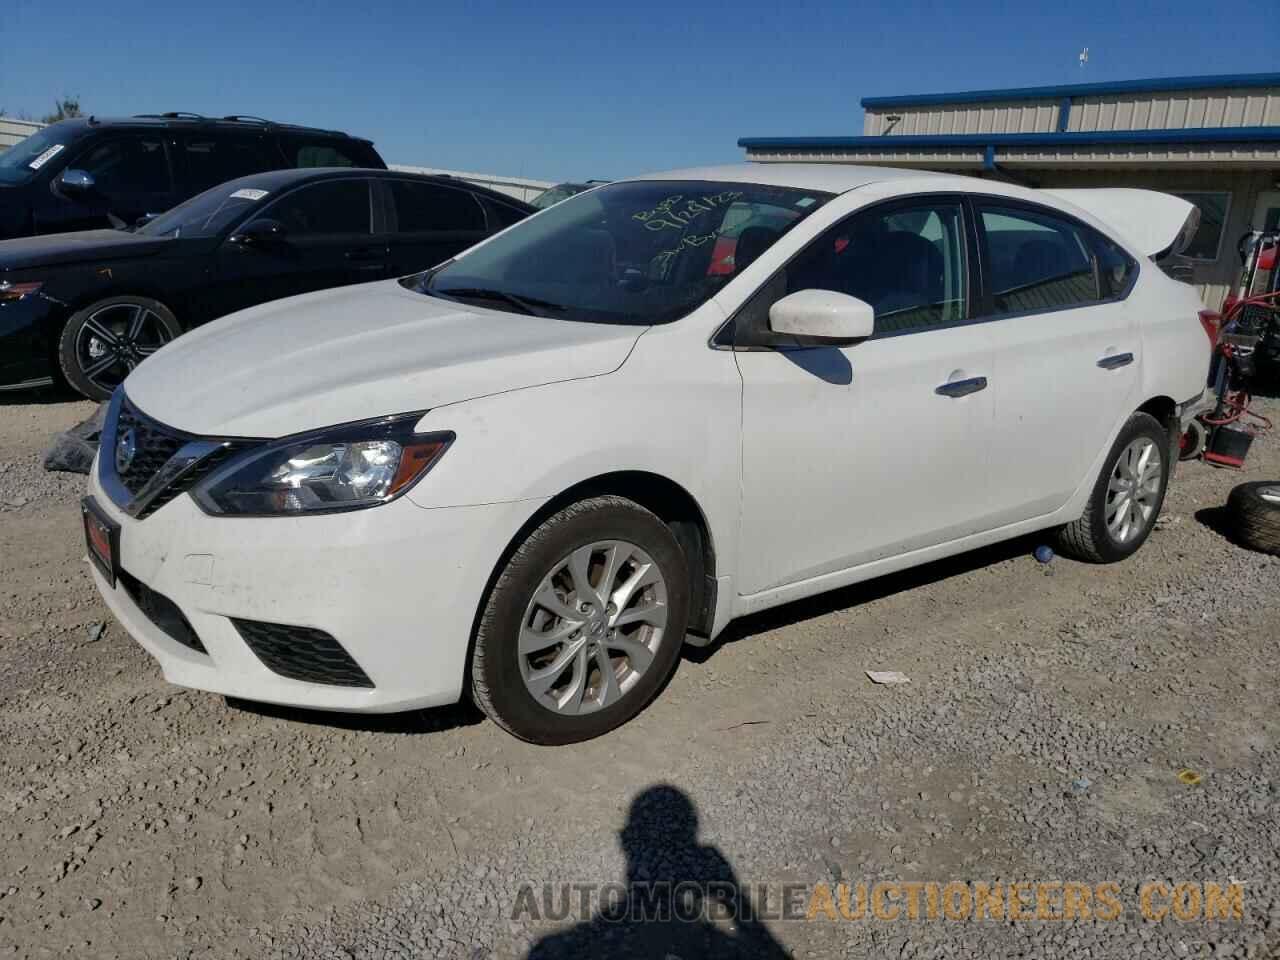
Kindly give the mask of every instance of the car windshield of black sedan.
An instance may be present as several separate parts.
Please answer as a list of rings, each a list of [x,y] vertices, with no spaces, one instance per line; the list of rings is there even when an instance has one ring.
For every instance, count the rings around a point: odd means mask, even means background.
[[[23,183],[32,178],[47,163],[51,161],[67,147],[66,130],[49,128],[32,134],[6,150],[0,151],[0,182],[14,184]]]
[[[434,270],[402,281],[406,286],[432,296],[498,309],[587,322],[648,325],[674,321],[701,305],[783,235],[832,196],[828,193],[745,183],[693,181],[654,181],[611,184],[567,199]]]
[[[158,237],[195,238],[216,236],[244,216],[269,194],[267,190],[257,188],[241,180],[211,188],[153,219],[138,230],[139,234]]]

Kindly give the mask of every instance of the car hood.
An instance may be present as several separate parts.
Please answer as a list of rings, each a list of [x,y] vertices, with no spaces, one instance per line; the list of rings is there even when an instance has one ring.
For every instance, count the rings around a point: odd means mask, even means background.
[[[565,321],[485,309],[431,297],[405,289],[395,280],[309,294],[259,306],[218,320],[174,341],[139,366],[126,380],[125,389],[133,403],[147,415],[170,426],[196,434],[233,437],[278,437],[330,425],[427,409],[472,398],[555,382],[607,374],[620,366],[645,328]]]
[[[0,242],[0,270],[17,270],[84,262],[96,263],[124,258],[133,258],[152,255],[171,242],[168,238],[146,236],[118,230],[103,229],[28,237]]]

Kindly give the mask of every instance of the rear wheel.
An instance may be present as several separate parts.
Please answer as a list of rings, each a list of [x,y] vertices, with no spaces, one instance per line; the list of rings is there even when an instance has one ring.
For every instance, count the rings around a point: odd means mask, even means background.
[[[532,532],[509,559],[490,592],[477,629],[472,660],[472,698],[494,721],[521,739],[544,744],[563,744],[596,737],[631,719],[648,703],[675,670],[687,623],[689,595],[686,558],[669,527],[651,512],[622,497],[602,496],[576,503],[553,515]]]
[[[60,371],[67,382],[84,396],[100,401],[108,399],[113,391],[138,364],[182,332],[177,320],[168,308],[153,299],[131,296],[118,296],[99,301],[75,313],[68,321],[60,337],[58,355]]]
[[[1082,516],[1061,530],[1059,537],[1062,552],[1087,562],[1110,563],[1125,559],[1137,551],[1146,540],[1160,512],[1167,487],[1170,466],[1168,430],[1151,416],[1140,412],[1131,416],[1115,441],[1099,475]]]

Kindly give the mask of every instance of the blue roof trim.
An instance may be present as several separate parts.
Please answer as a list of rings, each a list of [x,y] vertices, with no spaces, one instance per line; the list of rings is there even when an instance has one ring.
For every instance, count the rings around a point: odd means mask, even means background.
[[[1002,134],[904,135],[841,137],[798,137],[744,138],[738,139],[738,146],[747,149],[767,149],[872,148],[887,151],[896,151],[908,148],[967,147],[1061,146],[1105,144],[1272,143],[1280,142],[1280,126],[1256,126],[1251,127],[1201,128],[1089,132]]]
[[[1050,99],[1118,93],[1163,92],[1209,88],[1250,88],[1280,85],[1280,73],[1257,73],[1174,77],[1052,86],[980,90],[946,93],[862,98],[861,105],[867,109],[1031,99]]]

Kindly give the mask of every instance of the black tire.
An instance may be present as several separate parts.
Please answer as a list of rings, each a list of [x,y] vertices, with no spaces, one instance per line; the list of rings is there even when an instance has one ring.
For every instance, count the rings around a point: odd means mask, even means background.
[[[1280,556],[1280,481],[1262,481],[1242,484],[1232,489],[1227,502],[1227,512],[1230,524],[1237,538],[1243,545],[1258,551]]]
[[[1203,453],[1207,443],[1207,430],[1198,419],[1193,419],[1179,438],[1178,460],[1183,462],[1198,459]]]
[[[114,389],[146,356],[181,334],[182,328],[171,311],[163,304],[151,298],[132,296],[115,296],[98,301],[74,313],[65,324],[59,339],[57,357],[59,370],[66,383],[85,397],[99,401],[108,400]],[[91,323],[114,337],[110,342],[103,336],[95,336]],[[132,331],[132,321],[135,316],[142,316],[141,331]],[[109,365],[99,371],[98,366],[104,363]]]
[[[528,535],[506,562],[487,597],[476,630],[471,665],[471,689],[474,702],[495,722],[518,738],[538,744],[566,744],[590,739],[620,726],[641,711],[669,679],[677,666],[688,618],[689,584],[686,559],[671,529],[655,515],[634,502],[618,496],[598,496],[570,505],[548,518]],[[518,641],[534,594],[565,558],[581,548],[609,540],[624,540],[646,553],[662,575],[667,594],[665,626],[650,661],[618,699],[585,714],[562,714],[539,702],[525,684],[523,669],[530,655],[519,652]],[[652,640],[654,628],[641,624],[639,628]],[[619,669],[626,672],[631,661],[620,658]],[[577,641],[565,640],[562,651]]]
[[[1138,411],[1130,417],[1115,440],[1096,481],[1082,517],[1059,530],[1059,548],[1062,553],[1085,562],[1111,563],[1126,559],[1140,548],[1154,527],[1164,500],[1171,469],[1169,430],[1153,417]],[[1159,487],[1152,503],[1153,509],[1135,535],[1124,541],[1118,540],[1108,529],[1106,518],[1107,508],[1112,499],[1110,484],[1122,456],[1132,443],[1140,439],[1150,439],[1161,457]]]

